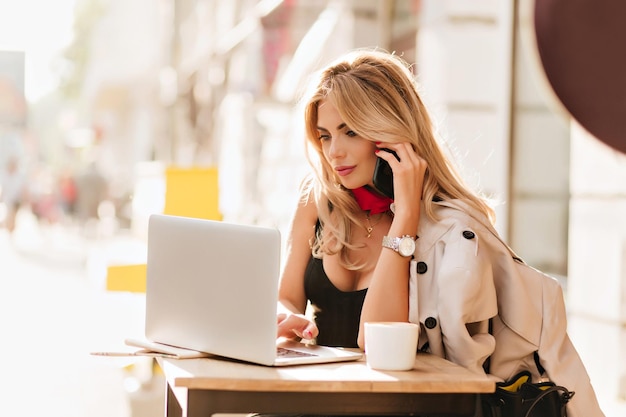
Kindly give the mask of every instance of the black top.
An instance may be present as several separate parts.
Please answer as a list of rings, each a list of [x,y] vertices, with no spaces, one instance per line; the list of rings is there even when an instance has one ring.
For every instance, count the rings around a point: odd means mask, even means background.
[[[322,260],[312,256],[307,266],[304,279],[305,293],[313,308],[315,319],[319,332],[317,339],[319,345],[356,348],[361,311],[367,289],[356,291],[345,292],[337,289],[329,279],[324,270]]]

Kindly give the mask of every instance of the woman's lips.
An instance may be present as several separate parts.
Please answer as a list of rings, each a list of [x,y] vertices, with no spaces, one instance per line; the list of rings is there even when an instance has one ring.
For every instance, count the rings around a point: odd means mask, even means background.
[[[353,172],[355,168],[355,166],[340,166],[335,168],[336,171],[339,176],[346,176]]]

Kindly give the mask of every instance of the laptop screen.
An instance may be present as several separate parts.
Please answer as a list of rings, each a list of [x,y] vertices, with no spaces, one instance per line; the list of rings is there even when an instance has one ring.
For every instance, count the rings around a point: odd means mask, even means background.
[[[276,353],[276,314],[281,244],[280,234],[277,229],[166,215],[153,215],[149,218],[145,331],[147,340],[253,362],[272,363]]]

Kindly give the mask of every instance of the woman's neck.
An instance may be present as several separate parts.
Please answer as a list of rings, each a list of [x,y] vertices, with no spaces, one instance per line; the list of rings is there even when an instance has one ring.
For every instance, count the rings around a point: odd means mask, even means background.
[[[368,187],[364,186],[356,189],[351,190],[360,208],[372,215],[388,211],[393,200],[376,192]]]

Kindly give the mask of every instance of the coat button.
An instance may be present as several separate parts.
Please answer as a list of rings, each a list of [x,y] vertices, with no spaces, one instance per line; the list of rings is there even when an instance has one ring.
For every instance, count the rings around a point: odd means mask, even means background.
[[[473,239],[475,236],[474,232],[470,231],[463,231],[462,235],[463,235],[464,238],[469,239]]]
[[[427,269],[428,269],[427,264],[421,261],[416,264],[416,270],[418,274],[422,274],[426,273]]]
[[[432,317],[427,317],[424,323],[426,328],[431,329],[435,328],[437,324],[437,320],[436,319]]]

